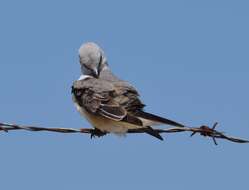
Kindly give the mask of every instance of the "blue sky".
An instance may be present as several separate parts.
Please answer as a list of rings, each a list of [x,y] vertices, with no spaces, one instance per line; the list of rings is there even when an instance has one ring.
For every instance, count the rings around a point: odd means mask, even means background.
[[[79,114],[72,104],[70,91],[72,82],[80,76],[77,51],[82,42],[95,41],[105,50],[112,70],[118,75],[138,88],[146,105],[146,110],[186,124],[190,126],[211,125],[217,120],[220,124],[220,130],[239,137],[249,138],[248,98],[249,68],[249,15],[248,11],[249,5],[247,1],[184,1],[178,0],[164,1],[61,1],[13,1],[1,0],[0,5],[0,67],[1,71],[0,80],[1,91],[0,98],[0,121],[5,122],[52,127],[91,127]],[[125,189],[214,189],[245,189],[249,187],[248,177],[249,161],[248,146],[218,140],[219,146],[214,146],[212,141],[198,136],[189,139],[189,134],[173,134],[165,135],[165,141],[161,142],[147,135],[128,135],[125,139],[111,135],[98,139],[91,140],[88,135],[20,132],[0,133],[0,144],[1,156],[0,169],[1,189]]]

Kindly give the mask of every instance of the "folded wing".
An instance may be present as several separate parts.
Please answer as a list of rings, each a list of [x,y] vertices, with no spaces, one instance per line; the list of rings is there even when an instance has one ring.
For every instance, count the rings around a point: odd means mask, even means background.
[[[106,81],[99,79],[90,78],[85,80],[77,81],[74,84],[72,88],[72,92],[78,104],[85,109],[93,114],[105,117],[112,120],[117,121],[121,121],[129,123],[134,125],[143,126],[142,121],[136,117],[130,114],[125,105],[127,105],[128,99],[126,99],[125,95],[116,89],[115,86]]]

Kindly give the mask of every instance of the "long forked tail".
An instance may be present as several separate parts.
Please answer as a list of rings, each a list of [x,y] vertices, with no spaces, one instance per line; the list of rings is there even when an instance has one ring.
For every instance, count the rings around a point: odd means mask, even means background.
[[[164,140],[162,136],[161,136],[159,132],[155,131],[152,127],[148,126],[145,128],[147,128],[145,132],[146,133],[162,141]]]
[[[181,124],[176,122],[162,117],[149,113],[143,111],[139,111],[134,114],[138,117],[148,120],[155,122],[164,124],[178,127],[185,127],[185,125]]]

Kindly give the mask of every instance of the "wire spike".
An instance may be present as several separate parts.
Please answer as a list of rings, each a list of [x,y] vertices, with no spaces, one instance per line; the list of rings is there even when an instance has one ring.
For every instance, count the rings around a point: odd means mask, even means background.
[[[212,128],[214,131],[215,129],[218,124],[218,122],[215,122]]]
[[[212,137],[213,141],[215,145],[219,145],[218,144],[216,140],[215,137]]]

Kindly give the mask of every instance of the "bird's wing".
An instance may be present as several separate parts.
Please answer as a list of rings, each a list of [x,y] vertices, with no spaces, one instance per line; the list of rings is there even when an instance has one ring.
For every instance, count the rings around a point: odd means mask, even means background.
[[[101,79],[90,78],[74,82],[72,88],[72,92],[75,100],[78,105],[82,107],[89,112],[95,115],[102,116],[111,120],[123,122],[134,125],[138,127],[144,127],[146,128],[145,132],[161,140],[163,140],[160,134],[149,126],[144,126],[142,120],[134,114],[136,111],[141,110],[144,106],[141,102],[138,97],[139,96],[136,90],[128,85],[122,85],[118,83],[109,82]]]
[[[142,102],[139,98],[139,95],[136,89],[128,83],[124,81],[120,81],[116,82],[112,82],[113,86],[114,85],[116,92],[118,95],[115,99],[118,103],[124,107],[128,112],[132,114],[137,111],[143,109],[145,105]]]
[[[124,92],[119,91],[113,84],[104,80],[92,78],[82,80],[78,81],[75,81],[72,88],[72,92],[78,105],[82,107],[89,112],[93,114],[102,116],[115,121],[121,121],[130,123],[139,126],[143,126],[142,121],[136,117],[132,116],[129,112],[126,106],[129,101],[128,99],[125,99]]]
[[[117,91],[120,95],[116,98],[121,105],[132,115],[137,117],[142,120],[144,126],[156,125],[161,124],[165,124],[173,126],[181,127],[185,126],[182,124],[169,119],[152,114],[144,111],[143,108],[146,106],[139,100],[139,95],[135,88],[127,82],[125,81],[120,80],[113,83]]]

